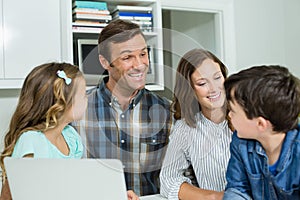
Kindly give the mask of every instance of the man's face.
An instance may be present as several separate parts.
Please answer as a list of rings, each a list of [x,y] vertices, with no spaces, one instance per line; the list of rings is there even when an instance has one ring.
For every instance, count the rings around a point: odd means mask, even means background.
[[[149,63],[147,45],[142,35],[138,34],[129,40],[125,42],[121,43],[110,43],[111,57],[111,61],[110,66],[106,68],[109,72],[110,76],[109,80],[111,83],[127,90],[133,90],[133,91],[144,88],[146,81],[146,76],[148,71]]]

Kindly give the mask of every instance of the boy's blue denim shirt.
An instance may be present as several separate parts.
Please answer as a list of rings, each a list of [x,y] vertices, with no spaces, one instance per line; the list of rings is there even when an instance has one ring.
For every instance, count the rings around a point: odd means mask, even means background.
[[[300,123],[297,129],[291,130],[287,132],[281,151],[281,152],[276,169],[277,174],[274,177],[269,171],[268,158],[262,146],[258,141],[255,140],[239,139],[236,132],[234,132],[230,148],[231,155],[228,166],[226,175],[227,183],[225,194],[223,199],[228,200],[246,199],[263,200],[291,200],[300,199]]]

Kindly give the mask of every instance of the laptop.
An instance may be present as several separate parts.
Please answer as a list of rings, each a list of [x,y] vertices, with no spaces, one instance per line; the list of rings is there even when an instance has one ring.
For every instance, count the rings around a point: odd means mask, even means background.
[[[127,196],[125,180],[123,172],[123,166],[120,160],[112,159],[51,159],[45,158],[41,159],[29,158],[14,158],[8,157],[4,159],[5,168],[7,172],[7,176],[13,200],[81,200],[85,199],[90,200],[127,200]]]

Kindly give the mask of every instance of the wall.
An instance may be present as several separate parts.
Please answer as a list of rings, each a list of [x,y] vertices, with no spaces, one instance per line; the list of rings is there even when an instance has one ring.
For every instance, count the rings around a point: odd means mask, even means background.
[[[288,1],[284,1],[284,20],[285,28],[284,26],[285,32],[285,41],[284,39],[286,53],[285,51],[285,53],[287,66],[294,72],[297,77],[300,77],[300,66],[299,62],[300,46],[300,25],[299,21],[300,17],[300,1],[298,0],[290,0]]]
[[[10,119],[16,107],[20,90],[14,90],[0,90],[0,149],[4,148],[3,147],[3,143],[4,135],[7,131],[9,126]]]
[[[299,21],[300,17],[300,0],[291,0],[287,1],[283,0],[250,0],[234,0],[236,40],[236,69],[238,70],[246,68],[253,65],[266,64],[280,64],[288,66],[290,70],[297,76],[300,77],[300,70],[297,57],[299,56],[300,48],[300,25]]]

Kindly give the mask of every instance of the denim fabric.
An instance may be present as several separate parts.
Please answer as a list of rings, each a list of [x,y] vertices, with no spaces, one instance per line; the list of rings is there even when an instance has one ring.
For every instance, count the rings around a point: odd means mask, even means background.
[[[236,131],[233,135],[232,141],[230,149],[231,155],[228,166],[226,175],[227,183],[225,194],[223,199],[228,200],[248,199],[261,200],[277,200],[300,199],[300,126],[299,124],[298,129],[290,130],[286,135],[276,169],[277,173],[274,177],[269,171],[268,158],[262,146],[258,141],[242,139],[238,138]]]

